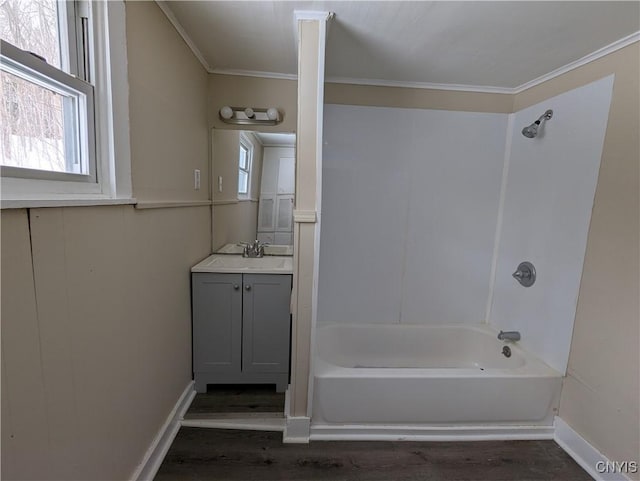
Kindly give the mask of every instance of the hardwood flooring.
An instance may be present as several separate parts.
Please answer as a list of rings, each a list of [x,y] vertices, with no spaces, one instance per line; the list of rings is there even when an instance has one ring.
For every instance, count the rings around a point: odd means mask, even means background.
[[[339,442],[317,441],[307,444],[282,444],[282,432],[268,432],[190,428],[182,427],[156,476],[155,481],[193,481],[197,480],[260,481],[280,480],[295,481],[329,480],[334,481],[530,481],[591,481],[590,477],[554,441],[419,442]]]
[[[269,385],[243,386],[222,385],[209,387],[207,393],[197,394],[185,416],[185,419],[203,419],[212,418],[235,417],[240,414],[245,418],[266,417],[283,417],[284,407],[284,393],[276,393],[274,386]]]

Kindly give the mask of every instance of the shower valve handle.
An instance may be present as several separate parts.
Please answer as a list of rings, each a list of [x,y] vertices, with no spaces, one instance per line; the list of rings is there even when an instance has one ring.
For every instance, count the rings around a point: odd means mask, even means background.
[[[535,283],[536,277],[536,271],[534,265],[526,261],[519,264],[516,271],[511,276],[518,281],[522,286],[526,287],[530,287]]]
[[[528,271],[524,272],[520,270],[518,270],[512,274],[513,277],[519,280],[522,279],[530,278],[531,276],[531,272]]]

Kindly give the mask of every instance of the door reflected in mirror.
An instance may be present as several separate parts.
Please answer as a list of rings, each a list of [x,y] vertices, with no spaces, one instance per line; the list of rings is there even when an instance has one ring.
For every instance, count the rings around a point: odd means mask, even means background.
[[[293,209],[295,201],[295,134],[212,129],[212,142],[213,234],[213,252],[241,255],[243,248],[241,244],[257,240],[266,245],[265,255],[293,255]]]

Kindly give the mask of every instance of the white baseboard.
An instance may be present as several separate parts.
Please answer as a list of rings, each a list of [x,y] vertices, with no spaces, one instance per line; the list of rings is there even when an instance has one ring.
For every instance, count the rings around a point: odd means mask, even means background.
[[[311,421],[310,417],[294,417],[290,415],[290,391],[288,388],[285,393],[285,407],[284,411],[285,415],[285,421],[283,435],[283,443],[292,443],[305,444],[310,442],[310,429]]]
[[[554,428],[550,426],[467,426],[445,427],[436,426],[360,425],[312,425],[310,431],[310,440],[337,441],[342,440],[365,441],[473,441],[500,440],[543,440],[554,439]]]
[[[607,467],[605,466],[613,467],[613,463],[574,430],[563,420],[559,417],[555,417],[555,431],[554,440],[559,445],[592,477],[598,481],[629,481],[630,478],[621,472],[611,473],[599,473],[596,466]]]
[[[293,417],[287,416],[283,436],[283,443],[309,443],[310,437],[310,417]]]
[[[285,419],[281,418],[226,418],[224,419],[185,419],[181,421],[181,425],[185,427],[209,428],[224,429],[246,430],[265,431],[284,431],[285,427]]]
[[[150,481],[154,478],[180,427],[180,422],[189,407],[195,396],[194,383],[190,381],[176,403],[166,420],[149,447],[142,461],[133,474],[131,478],[134,481]]]

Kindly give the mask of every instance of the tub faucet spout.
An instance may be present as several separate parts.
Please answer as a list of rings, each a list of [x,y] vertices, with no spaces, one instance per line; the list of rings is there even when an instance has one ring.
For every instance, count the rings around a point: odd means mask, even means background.
[[[506,341],[518,341],[522,338],[521,337],[520,333],[517,331],[506,331],[506,332],[501,330],[497,336],[499,340]]]

